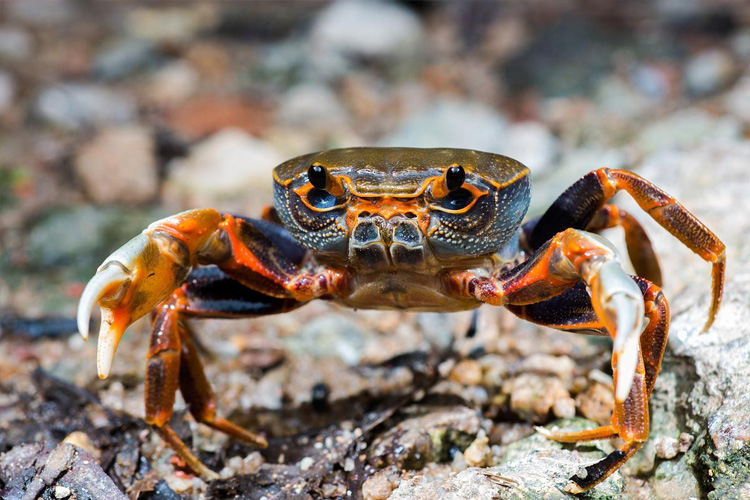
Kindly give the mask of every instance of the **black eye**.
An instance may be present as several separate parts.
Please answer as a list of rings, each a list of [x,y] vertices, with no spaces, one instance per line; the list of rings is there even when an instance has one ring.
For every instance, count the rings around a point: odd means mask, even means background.
[[[451,210],[459,210],[468,206],[472,202],[474,198],[471,192],[463,187],[450,192],[442,199],[441,206],[446,209]]]
[[[309,181],[315,188],[322,189],[326,189],[327,179],[327,173],[324,167],[320,165],[311,165],[308,171],[308,177]]]
[[[452,192],[460,188],[463,184],[465,180],[465,172],[462,166],[458,165],[454,165],[448,169],[445,175],[445,181],[447,189]]]
[[[315,208],[324,209],[333,207],[337,203],[337,198],[323,189],[314,188],[308,192],[307,197],[308,202]]]

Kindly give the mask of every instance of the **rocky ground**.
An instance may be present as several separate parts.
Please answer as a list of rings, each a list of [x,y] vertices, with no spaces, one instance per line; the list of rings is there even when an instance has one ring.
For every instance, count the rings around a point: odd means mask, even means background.
[[[620,10],[589,5],[585,11],[535,1],[523,7],[478,3],[314,2],[138,5],[64,1],[25,0],[0,4],[0,495],[4,498],[222,498],[502,499],[573,498],[562,490],[569,477],[613,448],[612,442],[565,447],[542,438],[532,426],[583,428],[608,422],[613,402],[609,341],[529,326],[502,309],[481,308],[477,315],[350,311],[318,302],[284,315],[251,320],[194,322],[222,414],[270,437],[267,451],[244,446],[193,422],[179,397],[172,426],[222,479],[207,483],[191,474],[141,421],[147,324],[139,322],[126,333],[108,380],[96,378],[94,342],[82,342],[71,319],[83,285],[109,253],[156,218],[188,208],[206,206],[253,215],[270,201],[270,168],[293,155],[336,146],[389,145],[468,147],[511,155],[532,167],[534,186],[531,214],[539,214],[580,175],[601,166],[633,169],[675,196],[726,242],[728,263],[725,302],[711,331],[699,336],[708,307],[710,268],[641,212],[624,194],[616,199],[647,226],[662,264],[673,319],[669,347],[651,402],[651,436],[644,449],[584,499],[750,499],[750,248],[746,234],[750,234],[750,13],[742,3],[656,1]],[[614,230],[606,236],[620,244],[623,236]]]

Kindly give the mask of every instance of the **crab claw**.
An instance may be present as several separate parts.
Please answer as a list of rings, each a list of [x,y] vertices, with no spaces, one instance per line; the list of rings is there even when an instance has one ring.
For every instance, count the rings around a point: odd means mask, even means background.
[[[639,350],[640,336],[643,330],[644,308],[643,296],[639,288],[632,278],[624,271],[616,260],[608,260],[597,266],[590,279],[592,303],[597,314],[603,321],[614,338],[613,355],[616,360],[616,378],[615,397],[617,402],[622,402],[627,398],[634,380],[639,359]]]
[[[109,257],[86,286],[81,297],[77,314],[77,322],[80,334],[86,341],[89,334],[89,323],[94,306],[99,305],[101,309],[101,323],[98,342],[97,365],[99,378],[108,377],[116,349],[126,328],[167,297],[189,272],[188,259],[175,239],[163,233],[151,233],[147,230],[131,240]]]

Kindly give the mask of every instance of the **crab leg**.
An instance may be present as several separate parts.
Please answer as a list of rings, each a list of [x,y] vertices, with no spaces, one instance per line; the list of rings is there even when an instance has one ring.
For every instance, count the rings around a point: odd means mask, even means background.
[[[611,425],[577,433],[556,433],[542,431],[547,437],[565,442],[575,442],[619,436],[625,442],[618,450],[586,469],[585,477],[574,476],[566,490],[576,493],[587,490],[605,479],[642,446],[648,436],[648,402],[665,348],[669,316],[666,302],[658,287],[643,279],[630,277],[619,266],[616,252],[610,243],[595,235],[571,228],[558,234],[536,252],[529,261],[501,277],[480,277],[468,272],[455,273],[448,282],[454,291],[494,305],[505,305],[521,317],[563,330],[608,333],[614,337],[612,364],[615,381],[615,407]],[[642,328],[644,315],[649,319],[646,328]]]
[[[586,468],[585,477],[574,476],[566,489],[572,493],[578,493],[594,486],[606,478],[628,459],[647,440],[649,419],[648,400],[652,392],[666,346],[669,322],[669,310],[666,300],[657,286],[642,278],[632,277],[642,291],[648,323],[640,338],[640,359],[636,370],[637,378],[627,399],[623,403],[616,402],[610,425],[578,432],[550,431],[542,427],[536,428],[540,433],[558,442],[569,443],[620,437],[626,441],[619,449],[604,459]],[[585,287],[577,286],[560,295],[539,303],[519,306],[513,305],[507,307],[521,318],[543,325],[566,331],[606,334],[605,325],[598,320]],[[617,361],[613,357],[613,369],[616,379],[621,376],[617,368]]]
[[[150,345],[147,357],[147,365],[145,381],[145,419],[177,453],[193,471],[208,479],[217,479],[217,475],[203,464],[190,450],[168,424],[173,412],[176,391],[178,386],[195,420],[228,434],[247,443],[263,447],[267,446],[265,439],[217,416],[217,407],[213,391],[206,377],[186,321],[189,317],[220,317],[225,318],[258,316],[288,311],[301,304],[291,300],[273,298],[246,288],[230,278],[216,267],[206,267],[193,272],[182,286],[174,291],[171,296],[154,310]]]
[[[590,225],[607,202],[620,190],[626,191],[652,218],[695,253],[705,260],[712,263],[712,297],[707,320],[702,331],[708,330],[714,321],[722,297],[725,269],[725,246],[721,240],[681,204],[668,194],[645,179],[629,171],[613,169],[601,168],[584,176],[571,186],[560,196],[540,219],[525,227],[525,239],[529,248],[534,251],[540,247],[557,233],[568,228],[594,230]],[[655,277],[646,275],[647,279]]]

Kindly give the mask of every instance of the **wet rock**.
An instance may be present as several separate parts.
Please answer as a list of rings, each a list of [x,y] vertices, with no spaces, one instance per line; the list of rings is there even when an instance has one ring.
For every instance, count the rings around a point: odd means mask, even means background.
[[[0,25],[0,59],[5,59],[13,61],[22,61],[28,58],[32,55],[33,45],[33,41],[29,33],[19,27],[10,25]]]
[[[36,110],[43,119],[57,126],[74,129],[85,126],[94,126],[112,123],[121,123],[132,120],[136,113],[136,106],[130,98],[114,91],[94,84],[67,83],[55,85],[42,91],[36,100]]]
[[[164,198],[176,205],[186,207],[199,207],[236,208],[244,206],[247,200],[256,197],[257,208],[271,201],[272,178],[271,170],[285,159],[278,151],[264,141],[255,138],[238,129],[227,129],[217,133],[194,147],[187,158],[175,160],[171,163],[168,177],[165,182]]]
[[[64,498],[73,493],[79,500],[95,500],[103,498],[118,500],[127,498],[101,468],[95,459],[84,450],[63,442],[54,448],[46,448],[41,444],[27,444],[17,446],[0,456],[0,483],[3,487],[0,491],[2,498],[10,500],[32,498]]]
[[[159,184],[154,138],[150,130],[136,125],[116,128],[109,128],[100,132],[88,143],[78,150],[75,161],[75,169],[88,196],[97,203],[127,203],[134,204],[153,201],[157,195]]]
[[[363,500],[388,500],[394,488],[396,488],[399,476],[399,470],[395,467],[388,468],[377,472],[363,483],[362,488]]]
[[[661,500],[672,500],[697,499],[703,497],[703,492],[693,470],[692,470],[687,456],[683,456],[678,460],[665,460],[658,465],[654,473],[651,483],[655,497]],[[739,497],[722,497],[725,498],[741,498]]]
[[[377,144],[382,146],[425,147],[451,147],[473,149],[492,152],[503,152],[508,145],[506,137],[508,129],[506,119],[491,108],[478,102],[442,99],[410,116],[393,131],[384,137]]]
[[[369,460],[377,466],[395,465],[400,469],[408,468],[415,469],[423,467],[426,463],[445,461],[449,459],[453,450],[463,451],[470,445],[484,424],[478,412],[465,407],[449,407],[441,409],[432,408],[429,414],[408,419],[393,427],[375,439],[370,448]]]
[[[437,498],[449,500],[481,499],[512,500],[536,500],[542,498],[552,500],[570,500],[577,498],[563,491],[570,477],[576,474],[581,467],[589,463],[588,458],[575,451],[551,449],[535,451],[521,459],[508,464],[489,468],[471,468],[448,477],[434,479],[420,476],[402,480],[390,500],[432,500]],[[616,473],[591,492],[585,498],[613,500],[623,498],[623,489],[622,478]]]
[[[341,76],[354,69],[360,67],[362,60],[370,63],[364,66],[381,65],[390,74],[397,75],[412,71],[423,42],[423,35],[419,20],[413,13],[401,5],[391,1],[369,2],[359,2],[337,1],[332,3],[317,16],[312,28],[309,43],[311,64],[322,78],[333,78]]]
[[[511,410],[524,420],[537,423],[546,421],[551,410],[558,400],[570,397],[562,382],[558,378],[541,376],[534,374],[522,374],[503,384],[502,392],[510,395],[510,404]]]
[[[737,66],[731,53],[723,49],[711,49],[696,54],[687,61],[685,68],[685,85],[690,93],[699,96],[715,93],[728,85],[737,73]]]

